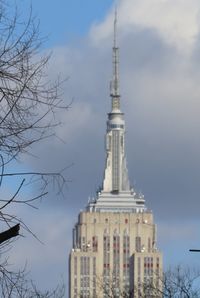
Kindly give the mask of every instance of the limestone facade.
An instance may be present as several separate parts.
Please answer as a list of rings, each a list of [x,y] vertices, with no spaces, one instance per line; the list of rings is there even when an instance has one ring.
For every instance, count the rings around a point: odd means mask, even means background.
[[[123,292],[135,294],[129,297],[139,297],[142,293],[144,285],[150,282],[158,283],[161,288],[161,283],[160,276],[162,272],[162,256],[156,247],[156,228],[153,222],[153,216],[151,212],[133,213],[99,212],[81,212],[73,232],[73,248],[70,255],[70,298],[87,297],[109,297],[109,295],[116,297],[122,297]]]

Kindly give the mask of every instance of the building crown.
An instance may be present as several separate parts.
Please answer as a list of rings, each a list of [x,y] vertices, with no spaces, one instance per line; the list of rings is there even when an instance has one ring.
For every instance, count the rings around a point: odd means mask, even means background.
[[[113,77],[112,77],[110,94],[111,98],[111,111],[108,115],[106,138],[106,163],[102,188],[97,193],[97,197],[91,201],[89,203],[87,207],[90,211],[110,212],[142,212],[146,210],[144,203],[145,203],[144,196],[136,193],[130,186],[127,167],[126,165],[125,146],[125,126],[124,115],[120,109],[119,77],[119,48],[117,45],[117,12],[115,9],[114,28],[114,38],[112,51],[113,61]]]

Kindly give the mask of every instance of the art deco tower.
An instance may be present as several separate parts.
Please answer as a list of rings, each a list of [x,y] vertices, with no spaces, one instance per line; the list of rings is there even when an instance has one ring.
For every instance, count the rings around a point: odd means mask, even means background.
[[[145,203],[144,196],[135,192],[130,186],[126,164],[125,147],[125,128],[124,115],[121,111],[120,103],[119,80],[119,49],[116,42],[116,16],[115,14],[114,31],[113,60],[113,76],[111,84],[111,111],[108,115],[106,138],[106,162],[102,189],[98,192],[96,197],[91,200],[84,211],[80,213],[76,224],[73,231],[73,247],[70,254],[69,274],[70,282],[70,298],[87,297],[124,297],[124,293],[129,294],[125,297],[142,297],[144,286],[151,282],[160,287],[160,280],[158,276],[162,271],[162,257],[156,246],[156,228],[153,220],[153,216],[152,212],[147,210]],[[155,297],[149,293],[144,297]]]

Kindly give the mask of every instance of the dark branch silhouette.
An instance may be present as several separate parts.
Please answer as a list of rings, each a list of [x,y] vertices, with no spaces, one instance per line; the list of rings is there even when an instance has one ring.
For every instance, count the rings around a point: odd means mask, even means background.
[[[0,244],[1,244],[6,241],[10,240],[10,239],[19,235],[20,225],[19,223],[14,226],[5,231],[0,233]]]

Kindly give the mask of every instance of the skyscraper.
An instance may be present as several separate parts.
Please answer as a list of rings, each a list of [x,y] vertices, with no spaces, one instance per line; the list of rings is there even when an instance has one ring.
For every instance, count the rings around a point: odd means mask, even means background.
[[[95,198],[91,199],[84,211],[79,214],[77,222],[73,230],[73,247],[70,254],[69,273],[69,281],[70,298],[87,297],[124,297],[124,292],[129,297],[141,297],[145,285],[152,282],[160,287],[160,280],[159,276],[162,271],[162,254],[157,250],[156,243],[156,229],[153,219],[153,213],[146,208],[145,203],[144,196],[137,193],[134,189],[130,187],[126,163],[125,146],[125,126],[124,115],[121,110],[120,103],[119,80],[119,50],[116,40],[116,25],[117,19],[115,14],[114,29],[113,60],[113,76],[111,84],[111,111],[108,115],[106,138],[106,160],[103,184],[101,189],[97,194]],[[146,293],[145,297],[155,297],[150,293]]]

